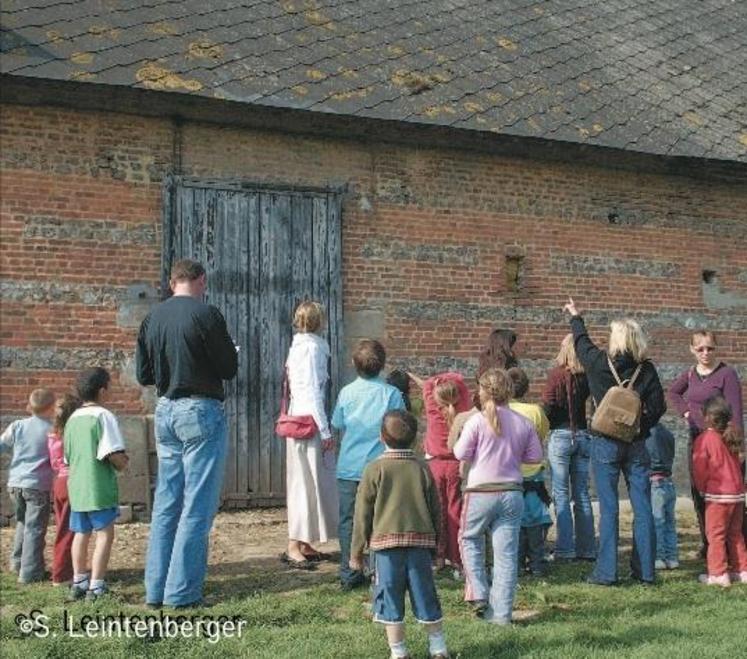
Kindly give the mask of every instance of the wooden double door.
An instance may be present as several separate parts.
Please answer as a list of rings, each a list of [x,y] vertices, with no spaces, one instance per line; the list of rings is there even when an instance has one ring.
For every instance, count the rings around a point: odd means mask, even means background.
[[[226,385],[226,409],[229,427],[229,441],[224,488],[224,505],[230,507],[279,504],[285,500],[285,467],[284,442],[274,435],[274,423],[279,411],[283,368],[292,337],[292,314],[298,303],[309,298],[318,301],[325,307],[328,321],[323,334],[331,348],[330,383],[327,399],[328,407],[339,387],[342,334],[341,195],[339,190],[267,186],[258,184],[217,182],[171,177],[164,184],[163,286],[166,291],[170,263],[179,258],[195,258],[206,266],[208,286],[206,301],[220,308],[226,319],[229,331],[239,349],[239,375]]]

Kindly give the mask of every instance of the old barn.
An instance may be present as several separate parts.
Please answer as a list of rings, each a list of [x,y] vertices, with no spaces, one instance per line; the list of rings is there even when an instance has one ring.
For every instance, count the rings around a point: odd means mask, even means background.
[[[639,318],[653,338],[653,354],[666,383],[690,364],[689,331],[704,325],[717,331],[722,355],[747,380],[747,73],[744,63],[747,11],[732,0],[501,1],[481,0],[268,0],[125,3],[102,0],[6,0],[2,10],[2,187],[0,265],[2,272],[2,388],[0,402],[3,423],[23,413],[28,391],[42,384],[64,391],[79,368],[100,363],[115,372],[114,408],[124,423],[134,460],[122,487],[125,502],[147,506],[153,446],[149,421],[154,399],[134,382],[134,341],[141,317],[164,295],[167,266],[175,256],[197,256],[209,266],[209,300],[222,308],[241,353],[240,375],[228,388],[231,440],[224,492],[227,506],[275,504],[285,497],[283,446],[272,434],[293,305],[311,295],[328,308],[334,392],[349,376],[348,347],[361,335],[384,339],[392,362],[428,374],[447,367],[472,373],[483,338],[493,326],[512,326],[520,335],[520,356],[538,389],[566,327],[560,310],[566,294],[574,295],[600,339],[610,318],[626,312]]]

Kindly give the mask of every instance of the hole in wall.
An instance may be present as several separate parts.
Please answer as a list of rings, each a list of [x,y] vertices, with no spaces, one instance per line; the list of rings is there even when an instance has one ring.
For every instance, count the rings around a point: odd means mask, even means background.
[[[523,276],[524,256],[522,255],[510,254],[505,256],[505,265],[504,269],[506,289],[510,292],[515,293],[519,293],[521,289]]]
[[[609,223],[615,225],[613,224],[618,224],[620,219],[619,212],[616,210],[612,210],[608,213],[607,218]]]
[[[716,278],[717,273],[715,270],[707,269],[702,270],[702,281],[706,284],[710,284],[714,283]]]

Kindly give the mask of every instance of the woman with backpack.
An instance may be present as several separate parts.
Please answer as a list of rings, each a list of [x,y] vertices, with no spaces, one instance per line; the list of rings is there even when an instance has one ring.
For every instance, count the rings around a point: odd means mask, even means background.
[[[666,410],[664,394],[655,366],[647,358],[647,343],[639,324],[632,319],[612,320],[607,349],[603,351],[593,343],[573,300],[569,300],[563,309],[569,312],[576,353],[586,373],[592,399],[596,409],[591,422],[591,460],[600,508],[599,543],[595,567],[587,582],[599,585],[614,585],[618,582],[617,553],[619,537],[619,515],[618,486],[620,474],[624,475],[634,516],[631,577],[643,584],[652,584],[655,577],[655,531],[650,499],[650,461],[644,439]]]
[[[736,371],[717,357],[718,346],[715,334],[708,330],[698,330],[691,335],[690,350],[696,361],[695,365],[685,371],[673,381],[668,390],[669,400],[677,412],[688,422],[690,437],[690,444],[689,448],[692,498],[698,521],[702,544],[700,552],[702,557],[706,556],[708,545],[705,530],[705,500],[692,482],[692,451],[695,438],[706,429],[702,409],[706,401],[716,396],[722,396],[732,409],[732,427],[738,437],[744,438],[742,394],[741,382]]]

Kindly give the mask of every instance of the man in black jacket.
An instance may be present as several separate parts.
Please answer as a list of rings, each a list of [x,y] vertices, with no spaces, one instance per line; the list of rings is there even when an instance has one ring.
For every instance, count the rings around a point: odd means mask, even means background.
[[[617,553],[619,537],[619,516],[618,485],[620,473],[624,475],[634,516],[631,567],[632,577],[642,583],[651,585],[655,577],[655,530],[650,498],[650,459],[644,442],[649,431],[659,420],[666,410],[664,393],[655,366],[646,356],[646,340],[638,323],[630,318],[612,322],[607,350],[601,350],[590,339],[583,321],[572,299],[563,308],[571,314],[570,322],[576,353],[586,372],[592,399],[597,406],[609,389],[618,384],[609,365],[610,360],[621,381],[631,378],[640,363],[641,369],[632,387],[641,399],[641,421],[638,436],[630,443],[592,433],[591,458],[600,509],[599,546],[595,567],[587,581],[601,585],[614,585],[617,581]]]
[[[219,309],[201,302],[206,286],[206,272],[201,264],[190,259],[174,262],[170,280],[173,296],[153,309],[143,322],[138,337],[136,359],[137,377],[141,386],[155,385],[159,397],[155,412],[155,430],[158,458],[158,472],[145,573],[146,601],[149,606],[189,607],[200,604],[207,563],[208,537],[219,502],[223,479],[227,437],[227,429],[223,406],[224,395],[223,381],[234,378],[237,371],[237,352]]]

